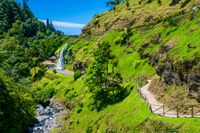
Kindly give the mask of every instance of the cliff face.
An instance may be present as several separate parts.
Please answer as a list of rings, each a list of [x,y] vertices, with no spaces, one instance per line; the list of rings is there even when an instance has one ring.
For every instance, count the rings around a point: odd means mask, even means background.
[[[105,13],[100,15],[96,15],[90,23],[84,27],[83,31],[82,36],[97,36],[103,38],[99,36],[105,36],[110,31],[118,31],[122,34],[114,38],[113,42],[117,42],[123,43],[124,37],[124,32],[126,28],[131,29],[132,34],[128,35],[129,36],[126,41],[127,45],[133,49],[134,51],[139,53],[142,59],[149,59],[149,64],[155,67],[158,75],[163,78],[166,84],[185,85],[187,86],[190,95],[194,97],[199,101],[200,99],[200,44],[199,46],[200,40],[199,36],[200,30],[199,26],[200,20],[200,10],[199,12],[200,4],[200,0],[153,0],[149,1],[137,0],[126,0],[109,11]]]
[[[200,64],[199,62],[200,58],[198,57],[193,60],[188,61],[188,60],[183,61],[185,62],[178,62],[175,64],[171,63],[173,62],[169,60],[167,61],[163,64],[157,67],[157,72],[161,77],[162,75],[164,79],[167,84],[174,84],[179,85],[186,84],[189,90],[189,94],[195,98],[199,101],[200,101]]]

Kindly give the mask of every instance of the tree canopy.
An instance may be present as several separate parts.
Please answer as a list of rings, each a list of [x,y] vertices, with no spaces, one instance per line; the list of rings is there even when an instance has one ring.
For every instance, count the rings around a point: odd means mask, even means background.
[[[120,74],[115,72],[114,69],[115,68],[117,64],[116,60],[112,60],[115,58],[111,55],[111,51],[110,46],[108,42],[103,42],[98,44],[98,48],[94,52],[94,60],[89,67],[86,75],[86,79],[85,81],[88,86],[90,91],[92,94],[93,101],[93,105],[98,109],[102,108],[104,105],[115,101],[115,95],[119,94],[121,92],[121,88],[120,84],[122,79]],[[109,64],[112,65],[112,71],[109,71]]]
[[[29,91],[30,85],[28,82],[32,82],[38,78],[36,77],[32,78],[31,73],[32,69],[37,67],[43,68],[40,62],[41,62],[52,56],[59,46],[61,46],[68,37],[61,32],[56,30],[50,20],[46,20],[50,22],[46,25],[42,22],[41,22],[36,18],[34,16],[28,5],[28,1],[24,0],[22,5],[18,4],[16,0],[1,0],[0,3],[0,132],[24,132],[24,129],[30,124],[33,119],[34,115],[34,110],[35,104],[31,94]],[[26,86],[29,85],[29,88]]]

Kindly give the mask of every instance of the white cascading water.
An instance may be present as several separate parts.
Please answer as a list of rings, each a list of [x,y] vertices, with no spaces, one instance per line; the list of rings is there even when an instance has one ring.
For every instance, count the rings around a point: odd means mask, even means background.
[[[65,61],[65,57],[64,53],[67,48],[67,44],[65,47],[64,46],[60,52],[60,57],[59,57],[56,69],[59,70],[63,70],[64,69]]]

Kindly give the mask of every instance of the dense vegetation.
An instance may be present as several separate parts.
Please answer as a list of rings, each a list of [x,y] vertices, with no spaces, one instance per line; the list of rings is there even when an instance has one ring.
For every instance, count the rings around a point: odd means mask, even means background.
[[[3,71],[1,69],[0,74],[0,131],[3,132],[23,132],[27,126],[28,125],[31,123],[32,123],[33,119],[35,116],[35,110],[34,112],[35,107],[35,103],[28,91],[28,86],[26,87],[21,84],[15,83],[16,82],[12,79],[6,76],[5,75]]]
[[[36,19],[28,7],[28,6],[25,0],[23,4],[23,7],[19,6],[15,1],[3,0],[1,3],[1,13],[2,17],[0,22],[2,31],[0,31],[1,35],[0,40],[1,45],[0,48],[1,59],[0,60],[1,64],[0,65],[6,72],[8,74],[17,80],[30,75],[30,69],[37,66],[42,61],[53,55],[55,50],[63,43],[64,39],[62,33],[56,32],[51,23],[47,19],[47,25],[44,24]]]
[[[66,57],[66,68],[75,72],[74,78],[48,70],[45,72],[40,63],[41,62],[60,50],[64,45],[60,46],[66,38],[61,33],[56,31],[49,19],[46,25],[38,21],[32,14],[25,0],[22,6],[11,0],[3,0],[1,11],[5,16],[0,22],[3,28],[0,38],[0,90],[0,127],[2,132],[21,132],[31,121],[34,116],[34,109],[35,103],[48,103],[54,95],[54,102],[59,103],[66,111],[60,120],[64,125],[51,130],[54,132],[85,132],[89,133],[94,132],[200,132],[199,126],[200,120],[197,118],[168,118],[157,116],[152,114],[145,102],[138,93],[138,85],[144,85],[139,81],[144,77],[152,80],[151,91],[155,94],[157,99],[168,106],[183,104],[198,104],[199,96],[200,59],[199,34],[200,33],[199,22],[200,10],[198,1],[180,0],[125,0],[123,1],[115,0],[107,2],[112,5],[112,9],[105,13],[95,16],[93,20],[83,29],[83,33],[80,37],[68,39],[68,51]],[[6,4],[13,8],[6,10]],[[22,121],[17,124],[18,116]],[[8,14],[16,14],[11,16]]]
[[[144,1],[140,0],[128,0],[117,4],[108,12],[95,16],[93,20],[84,28],[82,36],[78,38],[70,38],[68,51],[69,50],[73,53],[67,65],[68,69],[81,71],[82,77],[77,76],[75,81],[69,80],[65,87],[61,87],[64,82],[60,79],[48,80],[47,86],[57,81],[59,87],[55,86],[57,88],[56,99],[65,103],[67,100],[67,106],[65,106],[68,111],[63,117],[64,124],[63,127],[54,129],[52,132],[111,132],[200,132],[198,126],[199,122],[199,118],[168,118],[157,116],[151,113],[144,100],[142,100],[137,91],[139,82],[138,79],[145,77],[153,80],[151,91],[156,94],[156,98],[167,106],[172,107],[176,105],[191,104],[199,104],[198,100],[199,78],[199,59],[200,55],[199,38],[199,3],[196,1],[190,1],[148,0]],[[112,84],[112,81],[118,81],[111,75],[119,72],[122,82],[117,82],[118,88],[126,92],[125,98],[115,101],[115,94],[120,94],[117,90],[113,93],[110,89],[115,89],[106,84]],[[197,97],[188,96],[191,90],[194,92]],[[98,107],[103,102],[104,106],[100,111]],[[44,79],[37,84],[44,84]],[[115,102],[112,102],[113,95]],[[112,70],[114,65],[114,72]]]
[[[41,62],[53,55],[57,48],[62,45],[67,38],[60,32],[55,30],[51,22],[48,19],[46,25],[35,18],[33,14],[29,8],[26,0],[24,0],[22,6],[14,0],[1,0],[0,3],[0,132],[23,132],[27,126],[31,124],[35,114],[35,103],[29,90],[31,86],[31,82],[41,77],[43,72],[45,71],[44,67],[41,64]]]

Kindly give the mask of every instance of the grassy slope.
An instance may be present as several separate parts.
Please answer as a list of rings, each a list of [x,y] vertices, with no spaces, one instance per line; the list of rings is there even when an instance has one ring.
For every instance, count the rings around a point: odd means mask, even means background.
[[[90,102],[90,95],[88,92],[87,87],[84,86],[83,80],[82,78],[77,81],[70,87],[75,89],[69,91],[65,97],[68,101],[72,94],[76,94],[76,96],[70,100],[75,107],[70,114],[71,118],[65,122],[65,127],[64,125],[63,131],[80,132],[85,132],[90,130],[100,132],[104,132],[107,130],[119,132],[123,132],[144,131],[148,132],[151,131],[162,131],[166,130],[186,132],[195,132],[200,131],[198,127],[200,120],[198,119],[189,119],[179,118],[175,119],[156,116],[150,113],[147,106],[143,100],[139,96],[135,88],[128,97],[119,103],[114,105],[110,105],[103,110],[99,112],[95,111],[91,111],[88,106]],[[117,31],[111,31],[105,35],[101,40],[109,41],[112,46],[112,53],[118,57],[119,63],[118,68],[123,77],[123,78],[132,77],[136,77],[139,75],[151,75],[155,73],[154,68],[148,64],[148,59],[141,59],[139,54],[137,52],[133,52],[128,54],[123,51],[131,48],[123,47],[119,45],[115,45],[113,41],[117,35],[121,34]],[[88,45],[83,45],[78,49],[76,44],[75,47],[74,52],[78,50],[76,57],[79,61],[82,56],[81,60],[85,60],[92,56],[91,54],[87,55],[91,49],[83,50],[86,47],[91,47],[95,48],[96,43],[86,44]],[[131,37],[131,40],[134,40],[133,45],[139,48],[138,42],[142,43],[148,35],[155,33],[155,30],[166,32],[167,29],[162,28],[164,27],[157,28],[161,25],[157,25],[155,29],[153,27],[152,31],[148,31],[148,34],[143,38],[139,35],[141,31],[139,31]],[[150,49],[149,52],[153,52],[158,51],[155,49]],[[85,40],[84,42],[81,39],[79,43],[85,44]],[[79,106],[78,103],[83,104],[83,107]],[[172,40],[174,36],[170,37],[166,36]],[[59,94],[64,94],[62,90]],[[178,34],[180,31],[174,31]],[[82,111],[78,113],[81,109]]]
[[[116,10],[111,10],[105,13],[96,16],[84,29],[86,31],[91,31],[91,33],[96,34],[100,34],[106,31],[105,29],[121,29],[123,28],[131,25],[135,27],[135,26],[139,26],[144,24],[146,20],[150,17],[154,20],[159,19],[165,17],[169,15],[173,15],[181,11],[189,8],[193,4],[199,2],[194,0],[188,3],[185,7],[181,8],[181,6],[184,2],[184,0],[183,0],[178,4],[174,6],[170,6],[168,5],[172,2],[169,0],[161,0],[162,4],[161,7],[158,3],[157,0],[151,0],[153,1],[149,4],[142,0],[127,0],[129,3],[129,7],[126,6],[126,2],[125,1],[120,4],[116,6]],[[138,3],[141,2],[141,4]]]
[[[85,86],[82,78],[75,82],[72,81],[70,77],[65,77],[67,76],[56,74],[50,73],[52,77],[57,77],[57,78],[53,79],[45,78],[38,82],[37,84],[48,86],[54,87],[57,91],[56,97],[56,101],[61,102],[67,102],[75,107],[67,114],[63,116],[63,121],[67,116],[71,116],[67,121],[66,119],[63,129],[62,127],[62,132],[74,132],[76,133],[93,131],[91,132],[104,132],[108,131],[119,132],[142,132],[169,131],[190,132],[199,132],[200,130],[199,123],[200,125],[200,120],[197,118],[167,118],[161,117],[151,114],[145,102],[139,95],[135,86],[132,91],[130,95],[122,101],[113,105],[108,105],[106,108],[99,112],[95,110],[91,111],[88,106],[90,102],[90,94],[86,86]],[[124,86],[134,86],[136,85],[130,82],[128,83],[124,83]],[[59,132],[55,128],[52,132]],[[77,111],[81,109],[81,112]]]
[[[41,79],[33,84],[33,88],[32,86],[31,91],[33,92],[33,96],[35,100],[39,103],[45,103],[49,101],[52,97],[52,96],[56,95],[56,98],[57,102],[63,103],[66,102],[64,97],[62,97],[62,93],[65,93],[67,89],[68,89],[72,81],[73,83],[73,77],[71,77],[57,73],[55,73],[51,71],[47,71],[42,79]]]
[[[75,82],[70,78],[63,76],[59,78],[52,78],[47,76],[46,78],[41,80],[37,84],[42,85],[41,88],[49,88],[49,86],[54,87],[56,91],[56,100],[69,103],[69,104],[74,107],[67,115],[71,117],[66,120],[62,132],[104,132],[108,131],[121,132],[137,132],[142,131],[146,132],[165,131],[196,132],[200,132],[199,123],[200,125],[200,120],[195,118],[178,118],[174,119],[161,117],[151,114],[145,102],[140,97],[137,92],[135,87],[134,88],[129,96],[122,101],[113,105],[108,105],[106,108],[99,112],[95,110],[91,111],[89,106],[90,102],[90,94],[87,88],[84,84],[84,77],[81,78]],[[200,29],[198,25],[199,21],[199,11],[197,11],[196,17],[190,21],[191,11],[186,14],[180,17],[173,18],[178,26],[171,25],[168,21],[162,21],[158,23],[152,23],[149,27],[133,28],[132,30],[133,34],[130,38],[131,46],[124,46],[116,45],[114,40],[121,35],[122,30],[111,30],[103,35],[101,36],[96,36],[89,39],[84,39],[80,38],[76,39],[71,39],[69,43],[75,57],[75,61],[92,61],[92,52],[95,50],[97,42],[102,41],[107,41],[111,44],[112,54],[115,55],[119,62],[117,69],[121,73],[124,80],[127,78],[135,78],[139,75],[144,75],[150,77],[155,74],[155,68],[149,64],[149,57],[157,55],[163,45],[173,45],[173,49],[168,52],[168,56],[174,60],[174,63],[183,61],[184,60],[189,60],[200,57],[200,46],[198,45],[200,40],[198,36]],[[166,16],[167,13],[172,14],[181,10],[179,5],[171,7],[165,5],[169,5],[169,1],[163,0],[163,6],[159,7],[158,6],[156,1],[150,4],[135,5],[138,1],[134,2],[130,0],[131,5],[131,10],[124,9],[124,2],[117,8],[118,12],[115,18],[125,15],[129,17],[134,4],[135,15],[144,13],[144,16],[150,13],[155,16]],[[107,13],[100,16],[100,24],[111,22],[113,11]],[[149,45],[143,49],[143,54],[149,55],[142,59],[139,53],[145,42],[150,42],[150,45]],[[156,44],[151,43],[153,37],[158,34],[161,35],[159,43]],[[123,86],[135,86],[135,84],[131,82],[124,82]],[[101,31],[104,29],[101,25],[99,28],[91,28],[97,32]],[[143,19],[146,17],[138,18],[137,24],[143,24]],[[93,19],[87,27],[93,26]],[[162,57],[159,63],[165,60],[166,57]],[[193,3],[189,3],[185,8],[189,7]],[[189,48],[187,44],[191,44],[193,48]],[[66,115],[62,117],[65,119]],[[145,12],[142,11],[146,8]]]

